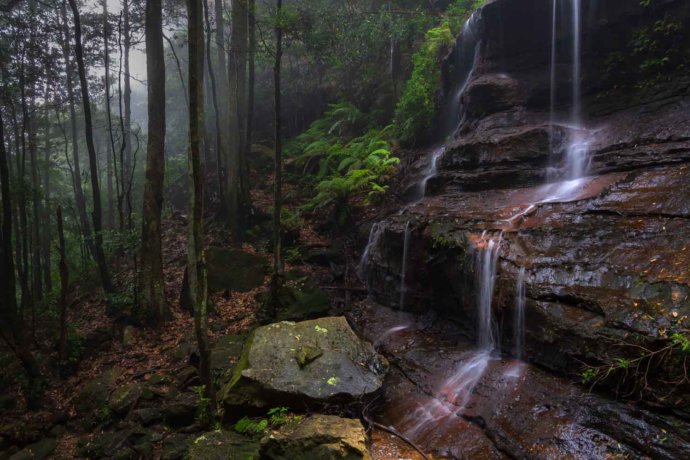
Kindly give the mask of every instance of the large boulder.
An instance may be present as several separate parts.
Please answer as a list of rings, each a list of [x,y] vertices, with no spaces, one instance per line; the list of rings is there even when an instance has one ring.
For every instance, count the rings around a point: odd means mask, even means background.
[[[27,460],[31,459],[36,460],[41,460],[48,457],[55,449],[57,444],[55,438],[46,438],[28,446],[10,457],[10,460]]]
[[[287,425],[263,438],[261,442],[261,457],[276,460],[284,460],[301,458],[315,460],[368,460],[372,458],[367,448],[367,436],[364,428],[359,420],[326,415],[314,415],[296,423]]]
[[[375,352],[372,345],[357,338],[344,317],[327,317],[298,323],[290,322],[275,323],[256,329],[248,339],[232,380],[223,388],[221,398],[226,408],[241,406],[248,407],[265,407],[271,404],[288,404],[297,405],[355,400],[376,392],[381,386],[388,367],[387,361]]]

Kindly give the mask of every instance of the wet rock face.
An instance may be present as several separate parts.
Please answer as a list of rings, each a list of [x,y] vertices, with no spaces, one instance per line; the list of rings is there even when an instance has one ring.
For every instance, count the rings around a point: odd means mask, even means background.
[[[572,12],[561,3],[557,26],[554,107],[551,112],[551,0],[495,0],[479,13],[480,55],[462,99],[464,120],[439,161],[437,176],[429,180],[425,199],[380,222],[380,236],[368,250],[365,277],[374,299],[397,309],[403,291],[406,311],[436,311],[456,321],[462,331],[473,339],[477,329],[476,243],[483,231],[497,240],[502,233],[493,302],[494,325],[503,352],[515,352],[513,333],[518,272],[524,268],[526,287],[526,358],[580,381],[584,363],[597,366],[617,358],[636,359],[640,346],[653,351],[663,347],[674,332],[686,332],[690,323],[690,125],[690,79],[683,75],[670,75],[666,81],[620,81],[619,89],[607,78],[607,60],[616,54],[630,60],[630,39],[643,28],[671,18],[685,27],[690,26],[690,2],[664,0],[645,8],[638,0],[614,2],[582,0],[582,118],[576,127],[572,115]],[[656,382],[634,388],[617,388],[618,378],[608,383],[613,390],[678,410],[690,404],[690,387],[687,382],[671,390],[664,382],[683,381],[683,357],[676,354],[652,366]],[[569,149],[577,139],[588,154],[587,177],[564,185]],[[404,284],[402,259],[406,228],[409,236]],[[678,35],[677,46],[690,51],[690,46],[684,32]],[[423,161],[410,170],[425,171]]]
[[[241,359],[236,368],[234,377],[222,391],[223,403],[231,414],[234,407],[265,407],[271,404],[290,404],[298,406],[308,403],[314,404],[339,401],[349,402],[373,394],[381,387],[388,365],[386,361],[374,351],[372,346],[358,338],[351,329],[344,317],[329,317],[300,323],[288,322],[275,323],[256,329],[247,342]]]

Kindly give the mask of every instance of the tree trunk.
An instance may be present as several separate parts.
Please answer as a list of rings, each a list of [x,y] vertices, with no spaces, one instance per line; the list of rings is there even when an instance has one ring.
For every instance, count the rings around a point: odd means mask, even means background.
[[[214,107],[218,106],[216,114],[220,127],[229,127],[229,106],[227,105],[228,97],[228,87],[226,50],[225,27],[225,23],[223,13],[223,0],[215,0],[214,3],[216,28],[215,37],[217,57],[217,66],[214,72],[216,83],[214,98]],[[228,149],[229,142],[227,129],[218,129],[219,137],[217,140],[217,175],[219,186],[219,190],[221,210],[221,216],[225,213],[227,209],[226,182]],[[222,100],[222,104],[217,102]],[[208,17],[206,22],[209,23]]]
[[[276,24],[275,28],[276,46],[274,69],[274,119],[275,153],[274,172],[275,176],[274,191],[273,236],[274,249],[273,260],[273,272],[271,285],[272,293],[272,307],[271,316],[275,315],[278,305],[278,291],[282,285],[283,277],[281,230],[282,184],[282,125],[281,102],[281,70],[283,29],[280,24],[280,16],[282,12],[282,0],[276,0]]]
[[[51,122],[48,110],[46,108],[45,119],[46,126],[45,129],[45,134],[43,176],[43,193],[44,197],[43,214],[43,228],[42,255],[44,271],[44,284],[47,292],[52,291],[51,254],[51,245],[52,237],[50,212],[51,198],[50,173],[52,164],[51,159]],[[49,91],[46,87],[46,101],[49,97]]]
[[[188,0],[189,80],[190,93],[189,130],[190,141],[189,156],[190,209],[188,223],[188,268],[190,292],[194,307],[194,321],[200,357],[200,375],[204,390],[204,396],[210,404],[203,408],[202,421],[209,424],[215,407],[215,394],[210,366],[210,353],[207,332],[207,282],[203,238],[203,212],[204,176],[202,162],[202,143],[204,102],[203,93],[204,44],[203,37],[203,12],[201,0]]]
[[[102,217],[102,207],[98,177],[98,167],[93,135],[93,130],[87,76],[84,61],[81,34],[81,22],[76,0],[68,0],[74,17],[75,41],[75,51],[81,87],[85,124],[85,134],[89,159],[93,201],[93,210],[92,217],[95,236],[96,261],[99,269],[103,289],[107,293],[112,293],[113,289],[110,278],[103,248]]]
[[[17,309],[16,300],[15,268],[12,253],[12,206],[10,192],[8,161],[4,138],[4,124],[0,110],[0,187],[2,198],[2,224],[0,228],[0,334],[8,346],[12,350],[23,365],[29,381],[29,390],[26,395],[29,408],[36,409],[42,396],[42,380],[40,370],[34,357],[25,343],[24,336]]]
[[[123,141],[125,146],[125,152],[123,164],[123,172],[125,191],[126,214],[128,226],[131,231],[132,223],[132,201],[131,196],[134,168],[132,154],[131,125],[131,92],[130,69],[130,61],[129,57],[131,46],[131,32],[129,6],[130,0],[123,0],[124,40],[124,125]]]
[[[220,199],[222,210],[224,202],[224,194],[223,190],[224,186],[222,176],[223,143],[223,135],[221,113],[221,108],[218,103],[218,93],[216,73],[213,67],[211,49],[211,26],[209,14],[208,0],[203,1],[206,29],[206,56],[208,64],[208,72],[210,80],[211,100],[214,111],[214,120],[216,148],[216,166],[218,181],[218,192]],[[216,0],[216,4],[220,5],[220,0]]]
[[[69,44],[70,40],[69,27],[66,10],[66,0],[61,4],[61,12],[63,32],[62,50],[65,63],[66,83],[70,114],[72,153],[73,183],[75,195],[75,201],[79,217],[81,228],[85,243],[91,254],[95,257],[96,253],[87,214],[86,200],[83,189],[79,157],[79,150],[77,130],[77,121],[74,90],[73,83],[73,76]]]
[[[254,115],[255,93],[255,65],[256,43],[256,0],[247,0],[248,10],[248,38],[249,42],[248,59],[248,87],[247,104],[246,127],[246,143],[244,151],[246,169],[245,174],[248,178],[250,173],[248,166],[248,159],[252,152],[253,119]]]
[[[234,0],[232,6],[232,29],[230,49],[230,57],[228,61],[229,99],[229,133],[226,186],[227,198],[227,220],[232,236],[236,243],[241,243],[246,207],[244,199],[247,180],[244,177],[244,162],[242,153],[245,146],[245,140],[246,88],[247,17],[246,0]]]
[[[162,264],[161,221],[165,167],[164,147],[165,139],[165,70],[162,23],[162,9],[161,0],[146,0],[146,43],[148,86],[148,135],[147,158],[142,220],[141,267],[139,278],[139,298],[141,309],[140,316],[145,323],[156,325],[166,320],[170,315],[166,304]]]
[[[66,260],[66,248],[63,227],[62,209],[59,205],[56,210],[56,219],[58,232],[59,246],[59,268],[61,287],[59,303],[60,307],[60,325],[59,348],[59,357],[63,362],[67,357],[67,295],[69,287],[69,277],[68,266]]]

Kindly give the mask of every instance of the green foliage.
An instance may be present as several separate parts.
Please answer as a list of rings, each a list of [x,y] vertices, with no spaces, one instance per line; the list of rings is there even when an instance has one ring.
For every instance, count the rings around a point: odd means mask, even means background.
[[[388,189],[386,183],[399,163],[399,159],[393,155],[393,126],[366,130],[367,116],[350,104],[336,104],[320,119],[314,122],[309,129],[300,135],[289,144],[287,149],[290,154],[296,156],[297,164],[302,166],[305,173],[313,173],[307,177],[315,193],[309,198],[305,209],[311,211],[326,208],[334,209],[337,223],[343,224],[351,217],[350,198],[356,193],[366,193],[365,203],[373,202]],[[356,136],[355,133],[367,130],[363,135]]]
[[[596,369],[589,367],[584,370],[581,375],[582,384],[585,385],[592,383],[598,375],[598,371]]]
[[[671,337],[672,343],[678,347],[682,352],[690,354],[690,337],[687,336],[680,333],[674,333]]]
[[[424,41],[418,51],[414,53],[412,59],[414,68],[411,76],[407,81],[402,95],[398,103],[395,114],[395,121],[398,131],[398,138],[404,143],[412,143],[426,139],[429,135],[440,105],[441,81],[441,60],[443,56],[454,44],[456,35],[460,32],[462,25],[467,19],[473,10],[481,6],[485,0],[455,0],[449,7],[440,24],[426,32]]]
[[[69,366],[76,366],[83,356],[86,350],[86,340],[84,336],[79,333],[79,332],[73,324],[68,324],[67,333],[67,355],[65,364]]]
[[[252,436],[256,436],[264,434],[270,428],[276,429],[291,423],[296,423],[303,419],[303,416],[290,414],[288,407],[281,406],[270,409],[267,413],[267,417],[261,418],[250,418],[245,416],[237,422],[234,426],[235,431],[241,434]]]
[[[683,28],[681,21],[667,17],[657,19],[649,25],[640,27],[634,30],[631,36],[627,47],[624,51],[614,52],[608,56],[605,65],[604,77],[612,86],[623,85],[633,85],[639,88],[650,87],[662,81],[677,72],[685,69],[688,63],[688,59],[680,45],[686,41],[687,33]],[[642,6],[649,7],[651,3],[642,1]]]
[[[201,385],[193,387],[193,389],[197,395],[197,407],[196,420],[199,425],[207,427],[212,424],[211,400],[207,397],[205,389],[205,385]]]

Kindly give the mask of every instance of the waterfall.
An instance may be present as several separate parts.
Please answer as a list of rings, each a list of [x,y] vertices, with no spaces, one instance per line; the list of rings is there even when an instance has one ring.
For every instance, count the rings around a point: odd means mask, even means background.
[[[440,120],[439,136],[442,143],[446,142],[447,138],[457,131],[462,122],[464,111],[464,107],[462,103],[462,97],[472,77],[479,55],[479,41],[475,30],[478,17],[475,12],[465,23],[456,46],[456,50],[453,54],[458,75],[457,80],[444,107]],[[438,174],[438,163],[446,151],[445,145],[440,145],[432,150],[428,160],[430,165],[424,170],[411,199],[414,203],[420,201],[426,196],[428,181]]]
[[[525,330],[525,321],[526,291],[525,268],[521,267],[518,274],[516,289],[515,304],[514,332],[515,348],[515,354],[518,359],[522,359],[524,352]]]
[[[400,285],[399,309],[402,310],[404,309],[404,305],[406,288],[406,277],[407,267],[408,253],[410,233],[410,223],[411,222],[407,221],[404,232],[404,238],[401,269]]]
[[[497,264],[501,246],[502,237],[502,233],[495,237],[490,237],[484,232],[478,245],[478,249],[475,255],[475,266],[478,295],[477,300],[478,326],[477,332],[479,349],[484,351],[491,352],[496,348],[496,339],[494,335],[493,326],[492,303],[496,277]]]
[[[550,153],[553,154],[554,144],[554,128],[555,122],[554,115],[555,111],[557,90],[556,69],[557,45],[557,8],[558,0],[552,0],[552,17],[551,40],[551,59],[550,82],[550,144]]]
[[[572,124],[579,127],[581,121],[581,0],[572,0],[572,23],[573,43],[572,88],[572,95],[573,99],[572,106]]]
[[[368,283],[367,277],[368,279],[369,260],[369,256],[372,249],[378,243],[381,234],[384,228],[377,222],[372,225],[369,236],[368,242],[362,255],[359,266],[359,273],[360,279]]]

